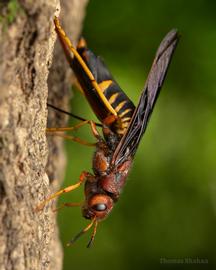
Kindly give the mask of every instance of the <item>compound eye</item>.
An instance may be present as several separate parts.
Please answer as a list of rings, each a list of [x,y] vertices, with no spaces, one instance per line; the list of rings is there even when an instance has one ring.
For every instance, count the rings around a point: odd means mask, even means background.
[[[103,211],[107,209],[107,208],[106,204],[100,203],[98,204],[94,204],[96,205],[92,206],[93,209],[97,211]]]

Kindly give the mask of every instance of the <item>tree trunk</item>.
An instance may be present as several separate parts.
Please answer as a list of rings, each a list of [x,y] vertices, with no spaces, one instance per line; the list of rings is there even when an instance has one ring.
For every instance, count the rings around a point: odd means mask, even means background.
[[[67,109],[69,97],[70,82],[67,75],[68,69],[63,53],[58,44],[54,47],[56,39],[53,22],[54,15],[58,16],[60,11],[59,0],[39,0],[35,1],[25,0],[13,0],[9,1],[1,1],[0,8],[0,121],[0,270],[47,269],[60,270],[62,265],[62,251],[58,236],[58,231],[56,227],[56,217],[49,208],[39,213],[34,212],[36,205],[55,189],[59,187],[64,172],[65,160],[63,153],[61,140],[54,138],[49,139],[48,145],[46,137],[48,85],[49,87],[49,102],[61,108]],[[87,0],[65,0],[61,2],[62,10],[60,19],[73,41],[77,39],[81,29],[84,12]],[[50,112],[48,119],[49,126],[62,126],[66,124],[66,117],[58,115],[54,112]]]

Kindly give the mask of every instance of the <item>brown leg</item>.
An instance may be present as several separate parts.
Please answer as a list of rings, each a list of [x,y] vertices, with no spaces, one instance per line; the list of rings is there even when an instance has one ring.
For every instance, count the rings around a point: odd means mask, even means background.
[[[36,207],[36,211],[38,211],[42,210],[47,203],[53,199],[59,196],[64,193],[67,193],[77,188],[89,177],[93,177],[90,173],[83,171],[80,176],[79,179],[79,181],[75,184],[67,187],[53,194],[46,199]]]
[[[92,120],[86,120],[72,127],[68,127],[52,128],[47,128],[46,131],[48,134],[52,134],[52,133],[57,132],[71,131],[79,128],[87,124],[90,124],[91,130],[94,136],[97,140],[100,140],[101,137],[97,130],[96,125]],[[96,144],[89,143],[85,141],[75,137],[66,135],[61,135],[57,133],[53,134],[55,135],[60,136],[65,138],[68,139],[78,142],[85,145],[93,146]]]
[[[84,121],[72,127],[68,127],[52,128],[48,128],[47,127],[46,132],[50,132],[63,131],[70,131],[78,129],[83,126],[90,123],[91,120],[87,120],[85,121]]]
[[[82,206],[83,203],[63,203],[62,205],[54,209],[51,210],[54,212],[56,212],[65,207],[73,207]]]
[[[74,141],[86,146],[94,146],[97,144],[95,143],[91,143],[76,137],[71,136],[55,132],[51,133],[48,133],[49,135],[62,137],[62,138]]]
[[[93,121],[89,120],[91,121],[89,122],[91,127],[91,130],[94,136],[98,141],[99,139],[100,141],[101,137],[97,130],[96,125]]]

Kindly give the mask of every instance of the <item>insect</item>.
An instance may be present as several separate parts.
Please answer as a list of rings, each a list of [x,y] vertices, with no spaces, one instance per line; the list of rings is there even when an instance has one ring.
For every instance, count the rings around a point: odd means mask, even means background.
[[[84,39],[80,39],[76,49],[75,49],[63,30],[57,17],[54,20],[56,31],[65,53],[67,59],[76,76],[84,94],[97,117],[100,121],[102,125],[103,138],[99,133],[94,122],[87,120],[78,125],[90,124],[91,129],[93,134],[96,139],[96,149],[93,158],[93,174],[85,171],[81,173],[79,180],[76,184],[67,187],[53,194],[40,204],[36,209],[41,210],[51,200],[64,193],[70,192],[78,187],[83,183],[85,183],[84,191],[85,195],[85,201],[82,206],[82,213],[85,218],[91,220],[90,224],[74,237],[68,244],[72,244],[83,234],[93,226],[93,232],[87,246],[89,248],[95,237],[98,222],[106,218],[111,211],[114,205],[118,200],[125,183],[132,164],[133,159],[141,139],[146,129],[148,121],[165,78],[166,73],[174,51],[178,42],[178,35],[177,30],[171,30],[162,41],[158,49],[137,106],[135,107],[133,103],[118,85],[101,59],[93,54],[93,52],[88,49]],[[58,128],[54,130],[62,131],[67,130],[66,128]],[[65,204],[65,206],[74,206],[77,204]]]

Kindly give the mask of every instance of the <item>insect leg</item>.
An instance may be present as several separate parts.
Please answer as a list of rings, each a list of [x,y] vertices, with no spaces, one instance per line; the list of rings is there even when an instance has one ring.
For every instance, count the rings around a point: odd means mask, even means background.
[[[91,130],[94,136],[98,141],[99,139],[100,141],[101,137],[97,130],[96,125],[93,121],[90,121]]]
[[[36,207],[36,211],[38,211],[42,210],[47,203],[57,197],[63,194],[63,193],[67,193],[71,191],[76,189],[77,188],[88,178],[92,178],[93,176],[89,173],[85,171],[83,171],[80,176],[79,179],[79,180],[76,184],[72,185],[60,190],[57,192],[53,194],[46,199]]]
[[[96,146],[96,143],[94,143],[88,142],[77,137],[72,136],[59,133],[55,132],[57,133],[52,132],[54,133],[50,133],[49,135],[61,137],[65,139],[74,141],[80,144],[87,146]]]
[[[46,130],[48,134],[54,135],[62,137],[66,139],[72,140],[84,145],[90,146],[94,146],[97,144],[95,143],[90,143],[84,140],[80,139],[76,137],[71,136],[63,134],[57,133],[55,132],[71,131],[79,128],[86,124],[90,124],[91,130],[94,137],[98,140],[102,139],[96,128],[96,124],[92,121],[91,120],[87,120],[80,123],[75,126],[71,127],[53,128],[47,128]]]
[[[65,207],[73,207],[82,206],[83,203],[63,203],[62,205],[54,209],[51,210],[54,212],[56,212]]]
[[[78,129],[83,126],[90,123],[90,120],[86,120],[72,127],[68,127],[52,128],[48,128],[47,127],[46,132],[50,132],[63,131],[70,131]]]

